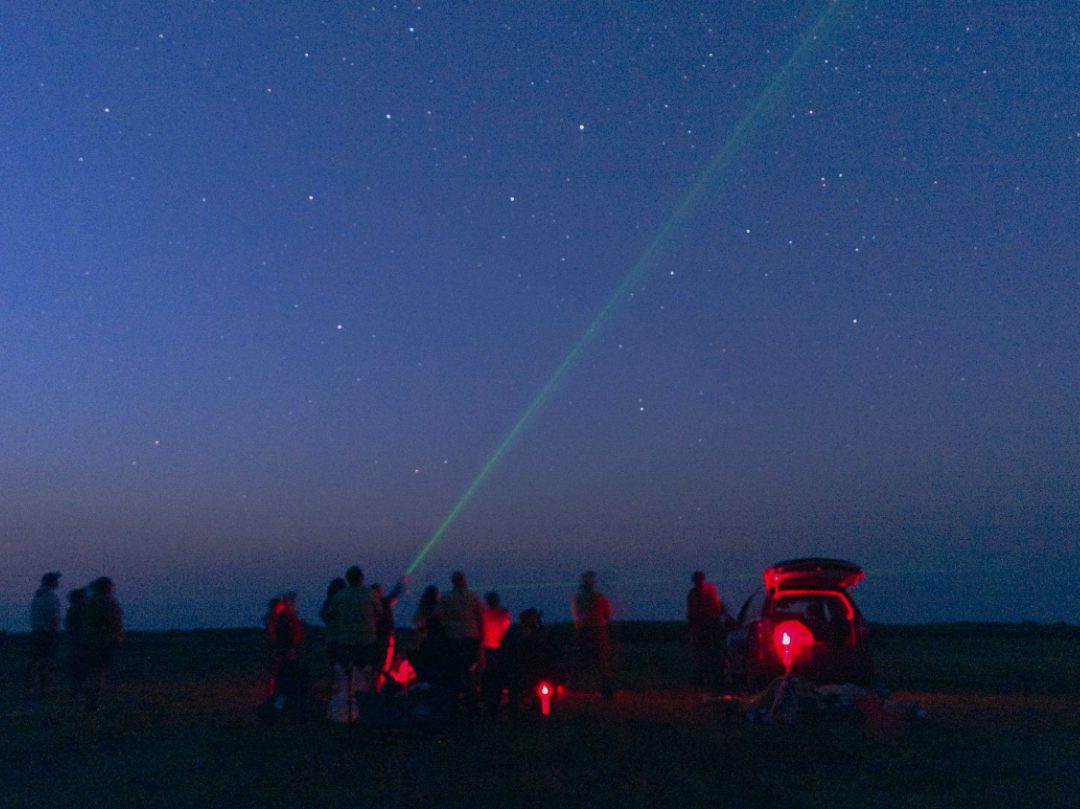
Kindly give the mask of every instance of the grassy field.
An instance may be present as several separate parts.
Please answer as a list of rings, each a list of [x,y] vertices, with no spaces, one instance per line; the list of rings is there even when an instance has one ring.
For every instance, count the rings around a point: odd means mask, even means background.
[[[261,696],[264,656],[260,633],[243,630],[131,634],[99,711],[88,715],[63,693],[43,707],[28,706],[22,695],[25,665],[24,636],[0,637],[0,807],[176,806],[287,807],[377,806],[644,807],[1077,807],[1080,799],[1080,628],[976,625],[875,628],[875,652],[881,681],[928,710],[928,719],[911,724],[820,724],[787,728],[728,719],[685,686],[688,671],[682,627],[672,624],[629,624],[619,632],[620,692],[616,700],[564,699],[550,717],[461,723],[443,728],[378,729],[332,726],[317,718],[326,683],[316,681],[311,721],[260,727],[253,711]],[[304,651],[316,675],[324,670],[321,642],[313,631]]]

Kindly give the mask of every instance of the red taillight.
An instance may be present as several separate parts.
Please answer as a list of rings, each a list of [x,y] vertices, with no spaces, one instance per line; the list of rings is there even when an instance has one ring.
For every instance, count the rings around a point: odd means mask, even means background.
[[[540,682],[537,687],[537,691],[540,702],[542,716],[550,714],[550,703],[552,691],[553,690],[550,684],[546,682]]]

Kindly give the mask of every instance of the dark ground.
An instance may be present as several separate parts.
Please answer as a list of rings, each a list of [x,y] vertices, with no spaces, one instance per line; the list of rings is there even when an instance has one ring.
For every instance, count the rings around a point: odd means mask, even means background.
[[[314,630],[305,643],[305,654],[317,678],[310,721],[260,727],[255,719],[265,659],[260,632],[241,630],[130,634],[99,712],[88,715],[62,691],[43,708],[24,701],[25,635],[0,638],[0,807],[184,806],[285,807],[377,806],[647,807],[1070,807],[1080,806],[1080,628],[1063,626],[968,625],[875,628],[874,647],[881,682],[927,709],[928,718],[916,723],[820,724],[787,728],[726,719],[685,685],[688,671],[682,627],[675,624],[626,624],[619,631],[621,693],[614,702],[567,698],[546,718],[460,724],[443,728],[378,729],[332,726],[320,719],[325,692],[321,642]]]

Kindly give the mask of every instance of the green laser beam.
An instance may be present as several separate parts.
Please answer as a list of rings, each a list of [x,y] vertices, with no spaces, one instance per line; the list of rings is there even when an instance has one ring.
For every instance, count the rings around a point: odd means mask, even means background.
[[[749,112],[737,123],[727,141],[691,187],[599,312],[505,437],[406,570],[406,574],[412,575],[432,549],[440,540],[488,476],[535,415],[552,395],[563,378],[580,359],[592,341],[628,297],[628,293],[655,264],[672,237],[690,218],[708,191],[728,168],[735,157],[748,141],[753,127],[763,119],[778,100],[791,77],[806,61],[823,38],[826,26],[836,17],[846,0],[831,0],[787,61],[764,89]]]

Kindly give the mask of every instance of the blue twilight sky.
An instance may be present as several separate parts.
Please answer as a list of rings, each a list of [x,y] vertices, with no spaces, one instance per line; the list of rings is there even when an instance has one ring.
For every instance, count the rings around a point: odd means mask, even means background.
[[[513,609],[535,604],[562,618],[578,572],[594,567],[625,617],[678,618],[692,569],[703,567],[737,607],[768,562],[804,554],[848,557],[868,569],[858,599],[871,620],[1080,620],[1080,89],[1076,7],[1072,1],[841,3],[823,19],[802,57],[788,61],[829,2],[205,2],[64,4],[14,1],[0,10],[0,628],[24,629],[26,604],[42,571],[61,569],[65,590],[107,573],[136,628],[250,624],[274,592],[296,588],[310,617],[328,580],[355,562],[384,582],[406,568],[637,262],[656,246],[632,287],[416,572],[415,591],[464,567],[477,587],[498,586]],[[725,147],[731,157],[688,206],[687,195]],[[771,102],[746,119],[778,74]]]

